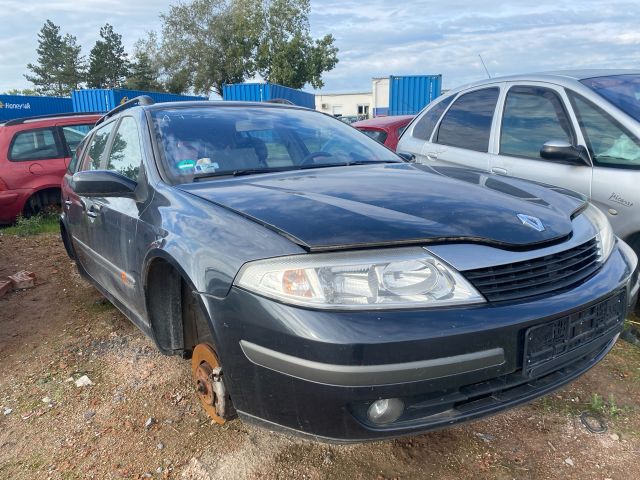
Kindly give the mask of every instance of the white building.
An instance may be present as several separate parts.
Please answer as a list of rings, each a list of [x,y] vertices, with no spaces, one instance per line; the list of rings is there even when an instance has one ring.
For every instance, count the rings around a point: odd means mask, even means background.
[[[389,77],[372,78],[372,89],[370,92],[320,93],[315,95],[316,110],[336,116],[350,117],[369,118],[374,116],[387,115],[389,104]]]

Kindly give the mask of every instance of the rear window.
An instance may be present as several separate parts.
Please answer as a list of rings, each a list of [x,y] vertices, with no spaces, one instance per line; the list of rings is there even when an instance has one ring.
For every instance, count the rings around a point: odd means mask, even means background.
[[[89,131],[93,128],[93,124],[81,124],[79,125],[68,125],[62,127],[62,131],[63,135],[68,147],[71,154],[74,155],[80,143],[84,138]]]
[[[619,75],[597,77],[580,80],[583,84],[638,121],[640,121],[640,75],[636,74],[625,74]]]
[[[388,135],[385,131],[381,130],[359,129],[361,132],[373,139],[383,144],[386,140]]]
[[[10,147],[8,156],[11,161],[24,161],[63,158],[64,153],[54,128],[40,128],[42,129],[27,130],[16,133],[13,139]]]

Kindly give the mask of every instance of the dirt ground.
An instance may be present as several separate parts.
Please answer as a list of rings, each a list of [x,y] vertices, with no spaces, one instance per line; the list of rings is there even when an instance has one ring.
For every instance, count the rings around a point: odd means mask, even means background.
[[[159,354],[148,340],[79,276],[54,233],[21,238],[0,233],[0,278],[25,268],[39,275],[36,288],[13,292],[0,299],[0,479],[151,478],[212,479],[321,479],[518,478],[635,479],[640,455],[640,349],[622,341],[598,367],[567,388],[524,407],[458,427],[397,440],[348,446],[319,444],[270,433],[235,420],[221,427],[208,422],[190,386],[188,361]],[[589,433],[578,418],[582,411],[594,411],[604,419],[609,430],[600,434]],[[86,374],[93,384],[77,388],[75,381]]]

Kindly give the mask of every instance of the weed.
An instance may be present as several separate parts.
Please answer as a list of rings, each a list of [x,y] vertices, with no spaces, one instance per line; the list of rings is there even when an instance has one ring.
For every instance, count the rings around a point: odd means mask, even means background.
[[[51,233],[59,231],[59,223],[57,217],[53,215],[46,215],[39,214],[29,217],[25,217],[19,216],[14,226],[3,229],[1,233],[22,236],[28,236],[43,233]]]

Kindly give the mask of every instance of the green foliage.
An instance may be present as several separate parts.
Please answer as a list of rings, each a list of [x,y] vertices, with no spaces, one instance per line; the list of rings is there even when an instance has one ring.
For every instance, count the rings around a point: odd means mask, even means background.
[[[118,88],[122,87],[129,73],[129,63],[127,54],[122,43],[122,36],[114,31],[113,27],[107,22],[100,30],[100,39],[96,42],[89,55],[89,66],[87,74],[87,85],[91,88]]]
[[[134,47],[133,59],[131,63],[129,75],[126,81],[127,88],[140,90],[155,91],[163,91],[165,88],[160,81],[161,73],[161,66],[159,60],[159,47],[157,37],[154,32],[150,32],[147,37],[137,41]]]
[[[315,40],[311,37],[308,17],[310,8],[309,0],[194,0],[190,2],[171,6],[167,14],[160,15],[163,21],[161,47],[159,51],[166,80],[166,89],[175,92],[181,92],[191,87],[198,93],[209,94],[212,90],[221,95],[224,83],[238,83],[259,74],[263,79],[295,88],[300,88],[309,83],[317,88],[323,86],[322,74],[334,68],[337,62],[337,48],[331,35]]]
[[[308,18],[310,7],[310,0],[274,0],[261,3],[262,13],[265,19],[264,28],[261,33],[256,58],[257,73],[267,81],[281,84],[294,88],[301,88],[308,82],[315,88],[323,87],[322,73],[333,69],[337,63],[337,49],[334,45],[334,39],[331,34],[314,41],[311,36]]]
[[[32,89],[17,89],[13,88],[15,89],[10,89],[1,94],[8,95],[17,95],[34,96],[38,96],[39,94],[36,90]]]
[[[253,71],[251,55],[257,40],[255,33],[257,22],[251,7],[252,1],[246,0],[195,0],[190,3],[182,3],[171,6],[168,13],[161,16],[163,22],[162,33],[162,62],[166,72],[171,91],[175,91],[192,87],[197,92],[208,94],[212,91],[222,94],[222,84],[241,82]]]
[[[67,34],[63,37],[58,26],[48,19],[38,34],[38,46],[37,51],[38,59],[36,64],[28,64],[27,68],[33,74],[25,74],[25,78],[33,84],[37,92],[45,95],[68,96],[73,89],[78,87],[84,75],[84,59],[81,54],[81,48],[77,43],[76,37]]]
[[[0,231],[4,234],[23,236],[28,236],[43,233],[51,233],[59,231],[59,222],[56,215],[37,214],[30,217],[19,216],[14,226],[5,228]]]
[[[606,415],[614,419],[624,413],[625,409],[618,406],[616,402],[613,394],[610,394],[607,402],[600,394],[594,393],[591,397],[590,401],[589,408],[592,412],[597,413],[602,415]]]

